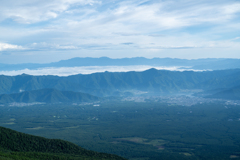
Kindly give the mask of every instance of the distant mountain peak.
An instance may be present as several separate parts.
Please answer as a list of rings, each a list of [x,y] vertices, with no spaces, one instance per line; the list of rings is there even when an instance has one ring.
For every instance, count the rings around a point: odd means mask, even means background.
[[[143,72],[154,73],[158,73],[158,71],[160,71],[155,68],[151,68]]]

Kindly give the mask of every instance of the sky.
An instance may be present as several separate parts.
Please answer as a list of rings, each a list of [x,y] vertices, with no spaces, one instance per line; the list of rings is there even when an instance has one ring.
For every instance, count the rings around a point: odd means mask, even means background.
[[[99,57],[106,56],[112,58],[135,57],[142,57],[151,58],[155,57],[166,58],[164,57],[187,59],[210,58],[240,58],[240,0],[234,0],[159,0],[85,0],[1,0],[0,11],[0,63],[47,63],[75,57]]]

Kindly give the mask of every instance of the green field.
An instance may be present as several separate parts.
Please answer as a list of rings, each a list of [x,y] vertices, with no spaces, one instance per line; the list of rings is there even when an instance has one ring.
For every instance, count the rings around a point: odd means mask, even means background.
[[[144,102],[139,103],[133,102],[112,101],[102,103],[98,106],[88,105],[42,105],[19,107],[12,107],[4,106],[0,107],[0,125],[9,128],[19,131],[48,138],[54,138],[66,140],[74,143],[84,148],[100,152],[112,153],[133,160],[186,159],[240,159],[240,106],[210,103],[206,104],[200,104],[189,107],[176,105],[170,105],[158,102]]]

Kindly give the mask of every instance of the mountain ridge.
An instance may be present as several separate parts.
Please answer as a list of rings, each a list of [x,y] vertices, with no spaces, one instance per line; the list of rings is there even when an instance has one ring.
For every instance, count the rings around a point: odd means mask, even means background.
[[[82,75],[82,74],[65,77],[51,76],[33,76],[24,74],[16,76],[8,76],[0,75],[0,94],[7,94],[18,93],[21,91],[26,91],[37,90],[41,89],[52,88],[56,89],[60,91],[68,91],[88,93],[89,94],[102,97],[111,95],[115,92],[118,91],[122,92],[132,90],[138,90],[146,92],[167,93],[179,92],[179,91],[188,89],[200,89],[207,90],[221,88],[229,88],[240,85],[240,69],[209,71],[200,72],[186,71],[181,72],[179,71],[172,71],[162,70],[151,69],[141,72],[129,71],[131,72],[109,72],[95,73],[87,75]]]

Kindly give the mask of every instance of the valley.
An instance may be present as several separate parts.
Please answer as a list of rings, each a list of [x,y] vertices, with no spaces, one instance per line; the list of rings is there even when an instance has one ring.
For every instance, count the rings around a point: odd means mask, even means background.
[[[117,155],[130,160],[157,160],[161,159],[168,160],[190,159],[195,160],[240,158],[240,141],[239,137],[240,117],[240,101],[239,97],[240,87],[240,69],[235,69],[197,72],[189,71],[176,71],[158,70],[153,68],[142,72],[111,72],[95,73],[87,75],[75,75],[66,77],[52,76],[35,76],[23,74],[16,76],[0,76],[0,126],[12,129],[21,132],[52,139],[62,139],[73,143],[88,150]]]
[[[44,104],[20,107],[6,106],[0,107],[0,125],[6,127],[19,131],[48,138],[54,138],[66,140],[74,143],[84,148],[100,152],[115,154],[131,160],[139,159],[144,160],[152,160],[161,158],[166,159],[228,159],[231,157],[239,157],[240,141],[239,137],[240,117],[240,110],[239,105],[234,105],[214,102],[205,103],[188,106],[167,103],[165,102],[157,102],[149,100],[145,102],[121,101],[111,101],[101,102],[97,104],[76,104],[72,105],[58,104]]]

